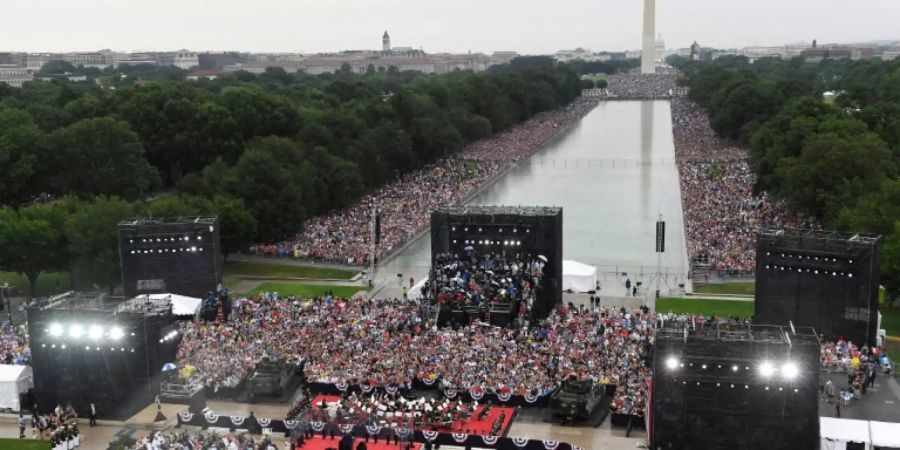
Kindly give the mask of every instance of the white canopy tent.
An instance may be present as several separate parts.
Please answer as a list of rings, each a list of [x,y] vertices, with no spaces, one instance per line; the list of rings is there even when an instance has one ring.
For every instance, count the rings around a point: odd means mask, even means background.
[[[848,442],[863,443],[865,450],[871,450],[871,440],[869,430],[869,422],[861,420],[830,418],[831,417],[820,417],[820,448],[823,450],[846,450]]]
[[[889,448],[900,448],[900,423],[891,423],[875,421],[869,421],[871,442],[874,447]]]
[[[596,267],[571,260],[563,260],[563,291],[571,290],[575,292],[587,292],[595,289],[597,281],[597,271]]]
[[[176,316],[194,316],[199,313],[202,301],[198,298],[191,297],[174,294],[164,293],[166,294],[149,294],[136,297],[140,299],[148,298],[153,300],[168,299],[172,302],[173,310],[173,314]]]
[[[33,387],[33,383],[32,368],[28,366],[16,365],[0,365],[0,408],[7,408],[16,411],[20,411],[20,394],[26,392]]]
[[[421,293],[422,288],[428,280],[428,278],[423,278],[415,283],[413,287],[408,291],[407,296],[408,300],[419,300],[422,296],[422,291]]]

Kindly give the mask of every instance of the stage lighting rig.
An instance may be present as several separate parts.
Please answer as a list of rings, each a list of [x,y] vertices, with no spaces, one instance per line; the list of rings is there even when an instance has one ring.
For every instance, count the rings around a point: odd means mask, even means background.
[[[63,333],[63,327],[61,324],[57,323],[52,323],[49,327],[48,331],[50,336],[54,337],[58,337],[62,335]]]
[[[769,361],[764,361],[760,364],[759,369],[760,374],[765,378],[769,378],[775,374],[776,370],[775,366]]]
[[[799,373],[799,367],[794,363],[789,361],[783,365],[781,371],[783,376],[788,379],[792,379],[796,378]]]
[[[666,365],[667,369],[671,370],[675,370],[678,366],[678,360],[674,357],[669,357],[666,361]]]

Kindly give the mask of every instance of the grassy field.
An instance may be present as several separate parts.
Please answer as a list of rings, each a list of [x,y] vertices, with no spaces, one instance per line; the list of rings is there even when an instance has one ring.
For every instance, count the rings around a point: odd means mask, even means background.
[[[755,295],[755,283],[749,282],[742,282],[740,283],[706,284],[695,284],[694,289],[695,293],[702,294],[723,294],[746,295]]]
[[[67,291],[71,289],[71,278],[69,273],[65,272],[57,273],[43,273],[39,275],[36,288],[38,296],[45,296]],[[0,285],[6,283],[17,288],[15,295],[28,295],[30,286],[25,276],[12,272],[0,272]]]
[[[370,289],[365,286],[342,286],[320,285],[293,284],[283,283],[272,283],[268,282],[262,284],[248,294],[254,295],[263,292],[277,292],[281,295],[296,295],[306,297],[323,296],[326,292],[331,291],[338,297],[349,297],[362,290],[368,291]]]
[[[51,446],[49,440],[39,441],[41,440],[23,439],[14,439],[0,438],[0,450],[50,450]]]
[[[896,307],[882,307],[878,308],[882,315],[882,326],[886,331],[888,336],[900,337],[900,308]]]
[[[314,267],[253,261],[247,262],[229,261],[225,263],[225,276],[258,276],[288,278],[331,279],[349,280],[356,274],[352,271],[320,267]]]
[[[671,298],[659,298],[656,302],[656,311],[663,313],[671,312],[678,313],[701,313],[707,315],[715,314],[719,316],[735,316],[743,318],[749,318],[754,313],[754,303],[747,301],[738,301],[703,299]]]

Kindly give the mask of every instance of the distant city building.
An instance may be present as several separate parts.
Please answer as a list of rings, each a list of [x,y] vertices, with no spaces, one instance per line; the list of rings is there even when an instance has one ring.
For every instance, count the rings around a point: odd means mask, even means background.
[[[76,67],[82,66],[86,68],[96,68],[101,70],[115,66],[116,55],[111,50],[102,50],[98,52],[82,53],[67,53],[60,55],[62,58],[57,58],[69,63]]]
[[[874,56],[874,48],[868,48],[844,47],[832,46],[827,47],[815,47],[807,49],[801,52],[800,56],[808,63],[816,63],[828,60],[837,60],[846,59],[855,60],[872,59]]]
[[[27,53],[4,52],[0,52],[0,66],[5,66],[24,67],[26,66],[25,61],[26,63]]]
[[[248,60],[246,56],[236,52],[207,52],[198,54],[199,67],[202,69],[222,69],[228,65],[234,65]]]
[[[895,59],[900,57],[900,46],[893,46],[895,47],[890,47],[883,50],[881,54],[881,59],[886,61]]]
[[[370,70],[381,71],[393,67],[401,71],[417,71],[428,74],[440,74],[460,70],[467,70],[481,72],[494,65],[507,63],[519,55],[514,52],[496,52],[490,56],[480,53],[454,54],[445,53],[431,54],[409,47],[391,47],[389,35],[386,31],[382,38],[382,50],[351,50],[334,53],[261,55],[257,58],[223,65],[223,71],[244,71],[260,74],[270,67],[278,67],[290,73],[301,72],[311,74],[334,73],[348,66],[352,73],[365,73]]]
[[[166,53],[160,54],[160,65],[171,65],[181,69],[188,70],[199,67],[199,58],[197,53],[184,49],[171,53]]]
[[[34,75],[33,71],[25,67],[18,65],[7,64],[3,65],[0,65],[0,83],[5,83],[12,87],[19,88],[26,82],[34,80]]]

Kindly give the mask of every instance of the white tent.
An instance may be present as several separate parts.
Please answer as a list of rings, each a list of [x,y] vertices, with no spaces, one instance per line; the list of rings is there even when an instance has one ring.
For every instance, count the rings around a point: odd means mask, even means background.
[[[18,412],[21,408],[19,402],[20,394],[25,392],[33,386],[32,368],[28,366],[16,365],[0,365],[0,408],[7,408]]]
[[[871,441],[873,446],[877,447],[900,448],[900,423],[891,423],[875,421],[869,421]]]
[[[202,301],[198,298],[184,296],[176,294],[169,294],[154,294],[142,295],[137,298],[144,298],[148,297],[153,300],[164,299],[170,299],[173,306],[173,314],[176,316],[194,316],[199,313]]]
[[[871,449],[871,442],[869,430],[869,423],[863,420],[841,419],[826,417],[820,417],[820,448],[823,450],[846,450],[847,444],[851,442],[862,443],[865,450]]]
[[[563,291],[571,290],[577,292],[587,292],[595,289],[597,280],[597,271],[596,267],[588,265],[572,260],[563,260]]]
[[[408,300],[416,300],[422,297],[421,289],[429,279],[423,277],[422,279],[415,283],[413,287],[408,291],[407,296]]]

